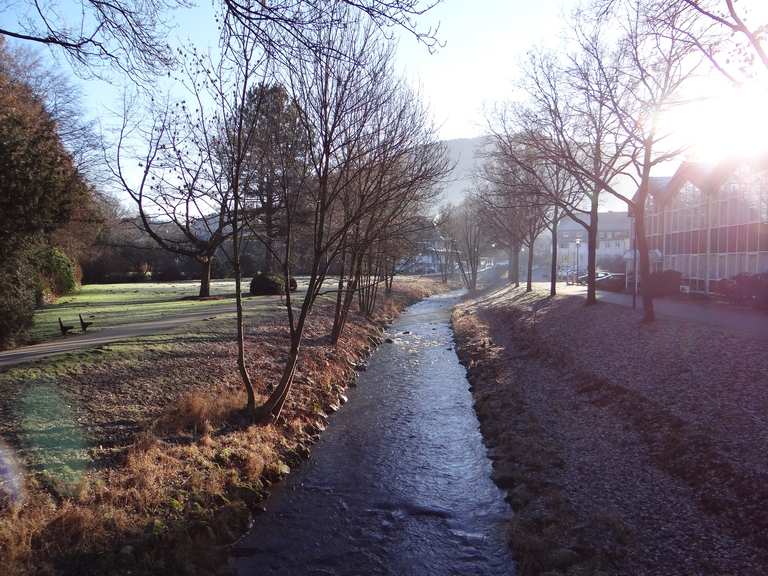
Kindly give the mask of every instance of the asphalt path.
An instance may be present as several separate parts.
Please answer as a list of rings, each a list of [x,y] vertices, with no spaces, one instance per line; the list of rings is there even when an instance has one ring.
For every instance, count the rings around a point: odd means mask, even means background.
[[[180,312],[166,318],[144,322],[123,324],[92,330],[85,334],[73,334],[40,343],[0,352],[0,369],[24,363],[40,360],[51,356],[80,351],[97,347],[110,343],[138,337],[170,333],[179,328],[190,323],[212,319],[236,312],[234,298],[231,305],[218,304],[214,306],[200,308],[190,312]],[[280,296],[263,296],[261,297],[244,299],[245,309],[263,305],[268,301],[280,302]]]

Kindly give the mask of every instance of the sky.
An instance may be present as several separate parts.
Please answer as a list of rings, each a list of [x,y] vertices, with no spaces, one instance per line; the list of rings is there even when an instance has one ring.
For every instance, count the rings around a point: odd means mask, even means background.
[[[507,99],[511,92],[515,66],[534,45],[553,45],[558,41],[562,15],[567,15],[576,4],[576,0],[445,0],[420,20],[424,28],[439,26],[438,37],[444,45],[433,53],[407,33],[398,32],[398,66],[429,104],[443,139],[473,137],[483,133],[484,108]],[[177,11],[172,18],[171,44],[183,44],[192,42],[202,49],[216,44],[217,34],[212,0],[200,0],[195,8]],[[72,76],[83,89],[84,107],[90,116],[103,117],[119,109],[124,87],[117,81],[113,85],[95,80],[86,81]],[[15,15],[12,3],[11,8],[0,12],[0,22],[15,28]],[[58,58],[57,65],[69,66],[63,58]],[[64,0],[61,5],[75,5],[72,0]],[[44,57],[53,59],[48,50],[43,49]]]
[[[535,46],[556,47],[560,40],[564,19],[577,5],[576,0],[540,0],[536,1],[516,0],[446,0],[423,18],[426,25],[440,24],[439,37],[446,45],[433,54],[412,39],[401,34],[398,55],[399,62],[406,75],[414,85],[419,86],[434,115],[443,139],[449,139],[478,136],[484,133],[484,110],[511,98],[516,67]]]
[[[567,21],[580,0],[445,0],[420,19],[422,29],[439,26],[438,37],[443,45],[432,53],[405,31],[394,31],[398,40],[397,65],[412,85],[417,88],[433,113],[441,139],[471,138],[485,133],[485,115],[497,104],[514,99],[516,74],[527,53],[534,48],[559,48],[568,34]],[[737,94],[719,78],[720,97],[706,99],[670,115],[665,119],[682,137],[696,144],[703,157],[713,159],[736,146],[752,149],[768,132],[768,116],[763,112],[767,91]],[[193,43],[200,49],[216,46],[217,32],[214,16],[215,0],[201,0],[195,8],[177,11],[171,18],[173,25],[169,42],[173,45]],[[84,111],[108,124],[120,107],[125,87],[118,82],[111,85],[103,81],[78,79],[73,75],[74,81],[82,87]],[[14,6],[24,5],[10,3],[4,11],[0,7],[0,25],[7,22],[15,28]],[[691,95],[695,100],[719,80],[705,78]],[[746,0],[765,10],[768,19],[768,0]],[[62,4],[75,6],[78,0],[54,0]],[[161,81],[157,83],[159,94],[167,84]],[[65,69],[68,65],[62,57],[57,64]],[[665,169],[673,172],[674,165]],[[50,58],[50,51],[42,50]]]

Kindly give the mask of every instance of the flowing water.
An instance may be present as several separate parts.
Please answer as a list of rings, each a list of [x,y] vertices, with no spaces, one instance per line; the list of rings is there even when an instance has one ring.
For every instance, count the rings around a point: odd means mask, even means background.
[[[232,561],[239,575],[460,575],[473,576],[514,574],[514,566],[505,541],[505,522],[510,512],[499,489],[490,480],[491,466],[482,441],[465,374],[453,348],[450,313],[459,296],[455,293],[433,297],[412,306],[387,331],[393,343],[383,343],[371,358],[366,372],[361,373],[348,405],[331,419],[308,461],[275,490],[266,503],[267,511],[257,516],[252,531],[234,548]]]

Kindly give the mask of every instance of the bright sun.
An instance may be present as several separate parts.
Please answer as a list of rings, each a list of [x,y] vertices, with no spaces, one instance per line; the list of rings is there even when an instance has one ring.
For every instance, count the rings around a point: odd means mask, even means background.
[[[768,152],[768,90],[764,87],[720,87],[709,97],[695,100],[670,114],[667,121],[674,135],[675,140],[690,145],[687,156],[692,160],[707,162],[716,162],[725,158],[735,156],[753,156]]]

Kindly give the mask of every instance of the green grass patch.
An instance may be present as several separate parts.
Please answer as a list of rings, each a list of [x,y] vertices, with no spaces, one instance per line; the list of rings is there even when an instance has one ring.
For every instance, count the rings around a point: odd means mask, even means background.
[[[65,324],[74,326],[79,331],[78,313],[86,320],[95,322],[89,330],[96,330],[110,326],[153,321],[186,313],[210,310],[215,313],[218,308],[225,310],[232,307],[233,298],[217,300],[197,300],[183,299],[196,296],[199,290],[199,281],[182,282],[86,285],[75,294],[63,297],[53,304],[42,307],[36,311],[31,336],[34,341],[44,341],[60,335],[58,320],[60,316]],[[211,282],[211,296],[233,296],[236,284],[231,279]]]

